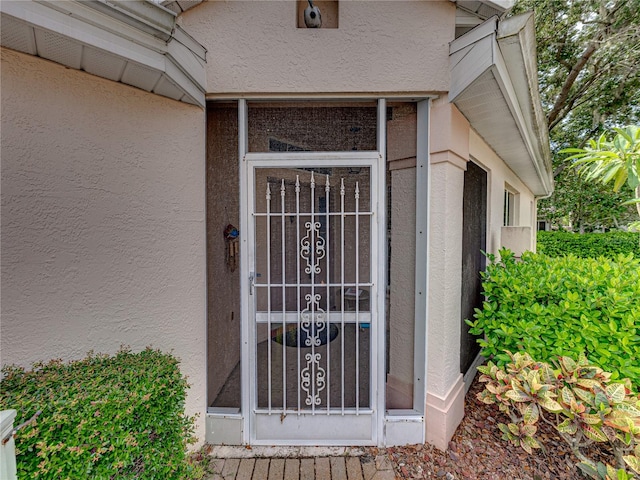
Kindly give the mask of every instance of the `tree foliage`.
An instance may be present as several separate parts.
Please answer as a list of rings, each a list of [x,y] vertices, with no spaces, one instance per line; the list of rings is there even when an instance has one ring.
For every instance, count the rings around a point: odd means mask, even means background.
[[[633,207],[624,203],[632,194],[631,190],[623,186],[620,192],[614,192],[608,187],[599,183],[590,182],[581,177],[572,169],[563,169],[555,179],[555,190],[552,198],[538,201],[538,217],[550,222],[554,225],[570,225],[577,231],[581,233],[605,229],[613,229],[627,224],[636,218]]]
[[[636,123],[640,120],[640,0],[518,0],[509,15],[533,10],[535,14],[538,63],[541,100],[546,113],[554,161],[554,176],[556,180],[556,194],[549,199],[540,202],[541,214],[555,211],[555,218],[567,218],[578,227],[583,222],[602,225],[610,215],[604,215],[598,204],[602,204],[604,195],[608,199],[605,203],[618,203],[619,196],[603,188],[585,189],[585,183],[572,171],[566,172],[567,162],[564,155],[558,155],[559,150],[570,147],[583,147],[589,139],[612,127]],[[618,217],[617,222],[634,209],[624,208],[613,215]],[[585,212],[589,205],[596,206],[594,212]],[[582,196],[578,204],[574,199],[577,194]]]
[[[614,193],[620,191],[621,187],[626,184],[630,188],[635,190],[635,198],[628,203],[635,203],[640,217],[640,126],[630,125],[623,129],[619,128],[615,129],[616,134],[610,142],[604,133],[596,140],[591,138],[584,149],[574,148],[564,149],[560,153],[572,153],[566,160],[575,160],[573,165],[586,180],[606,184],[613,182]]]

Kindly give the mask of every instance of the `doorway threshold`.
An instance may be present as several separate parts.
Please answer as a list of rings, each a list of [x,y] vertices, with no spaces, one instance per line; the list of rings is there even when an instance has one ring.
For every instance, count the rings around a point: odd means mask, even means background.
[[[209,454],[215,458],[299,458],[340,456],[345,457],[357,457],[365,455],[367,453],[364,447],[342,447],[320,446],[241,446],[215,445],[211,447]]]

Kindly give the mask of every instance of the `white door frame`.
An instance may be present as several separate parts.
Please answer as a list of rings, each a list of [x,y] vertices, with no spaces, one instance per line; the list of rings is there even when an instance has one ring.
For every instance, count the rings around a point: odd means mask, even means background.
[[[280,312],[255,312],[257,290],[267,287],[268,283],[256,282],[256,286],[249,290],[248,302],[249,308],[248,342],[250,346],[248,360],[250,368],[249,394],[252,399],[252,409],[250,413],[250,442],[255,445],[276,443],[298,445],[310,444],[343,445],[375,444],[377,435],[377,417],[381,412],[376,396],[381,389],[375,387],[379,381],[377,360],[378,336],[384,335],[384,313],[377,312],[377,304],[373,305],[369,314],[362,312],[357,318],[370,325],[370,363],[368,408],[332,408],[330,412],[323,409],[310,412],[287,408],[284,413],[278,408],[255,408],[258,388],[256,346],[260,340],[255,337],[255,323],[258,315],[262,318],[281,316]],[[365,167],[370,169],[370,205],[367,209],[374,213],[370,217],[371,232],[370,237],[370,268],[373,273],[371,284],[366,286],[370,291],[371,298],[377,298],[384,293],[385,284],[378,274],[381,250],[380,232],[379,219],[375,209],[379,203],[378,179],[380,166],[378,152],[304,153],[246,153],[249,212],[249,218],[253,218],[252,204],[259,196],[264,195],[263,191],[254,191],[256,169],[262,168],[294,168],[307,169],[313,167]],[[248,263],[251,270],[256,262],[255,250],[250,247],[258,241],[251,221],[245,234],[248,244]],[[318,187],[324,191],[324,176],[317,175]],[[326,310],[326,322],[332,316],[341,316]],[[254,272],[242,272],[242,277],[252,278]],[[278,195],[277,186],[272,193],[274,197]],[[327,382],[327,389],[331,388],[331,382]],[[297,318],[300,313],[292,315]]]
[[[391,96],[392,100],[417,102],[417,114],[416,225],[415,340],[414,355],[414,397],[413,408],[408,410],[384,410],[384,382],[385,362],[384,355],[379,355],[377,367],[379,388],[376,407],[379,414],[377,420],[377,445],[382,446],[400,445],[408,443],[423,443],[425,439],[425,408],[427,393],[427,340],[429,275],[428,242],[430,175],[429,146],[429,114],[432,97],[407,98],[400,96]],[[249,363],[244,360],[241,364],[242,391],[240,408],[209,407],[206,414],[206,441],[216,444],[238,445],[251,443],[250,417],[251,405],[246,381],[249,377]],[[239,166],[240,230],[246,233],[249,219],[247,215],[247,185],[246,181],[247,167],[245,156],[248,151],[248,119],[247,99],[238,99]],[[377,150],[380,155],[380,172],[385,172],[386,130],[386,102],[378,99],[378,141]],[[382,224],[386,223],[386,175],[380,174],[378,190],[385,193],[376,209]],[[240,241],[240,267],[247,272],[247,238],[241,234]],[[241,323],[241,354],[246,356],[251,346],[246,338],[248,332],[247,325]],[[240,285],[241,294],[245,299],[249,286],[248,279],[243,278]],[[378,295],[378,311],[385,312],[385,295]],[[245,300],[240,307],[241,318],[248,318],[248,305]],[[368,96],[344,98],[345,101],[373,100]],[[380,275],[386,275],[386,252],[385,248]],[[385,352],[385,338],[379,338],[378,352]],[[297,100],[292,97],[277,97],[270,100]],[[255,97],[256,101],[264,101],[264,97]],[[327,98],[322,96],[313,96],[317,100]],[[335,96],[330,100],[340,100],[340,96]]]
[[[384,325],[386,274],[386,103],[384,99],[378,100],[377,131],[377,152],[330,152],[312,153],[290,152],[274,154],[248,153],[248,112],[246,100],[241,99],[238,106],[239,120],[240,196],[240,232],[252,232],[249,203],[253,201],[252,191],[249,187],[255,166],[268,166],[284,160],[297,162],[298,167],[316,166],[322,160],[345,165],[368,165],[372,166],[371,191],[377,193],[371,197],[371,208],[374,213],[371,249],[377,256],[377,278],[371,280],[378,286],[379,294],[372,296],[371,310],[379,315],[381,319],[372,323],[372,342],[377,342],[372,351],[385,352]],[[372,389],[371,419],[363,414],[355,416],[354,426],[361,429],[371,429],[368,437],[352,438],[346,435],[342,438],[324,439],[312,439],[307,442],[300,438],[290,440],[285,437],[279,438],[263,439],[257,429],[253,401],[255,397],[255,338],[250,305],[250,280],[249,275],[254,259],[250,258],[252,237],[241,234],[240,257],[241,279],[241,328],[242,444],[264,444],[300,445],[307,444],[344,445],[373,444],[383,445],[384,441],[385,383],[385,354],[375,355],[371,363]],[[326,415],[325,419],[329,431],[347,430],[343,417]],[[277,427],[281,420],[279,415],[264,416],[264,424],[259,428]],[[293,418],[288,422],[296,423]]]

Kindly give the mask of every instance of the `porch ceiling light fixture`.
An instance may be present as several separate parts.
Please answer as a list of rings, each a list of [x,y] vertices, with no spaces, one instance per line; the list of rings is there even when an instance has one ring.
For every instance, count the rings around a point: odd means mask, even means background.
[[[320,28],[322,24],[321,14],[319,8],[313,5],[313,0],[308,0],[309,6],[305,8],[304,13],[304,18],[305,24],[307,28]]]

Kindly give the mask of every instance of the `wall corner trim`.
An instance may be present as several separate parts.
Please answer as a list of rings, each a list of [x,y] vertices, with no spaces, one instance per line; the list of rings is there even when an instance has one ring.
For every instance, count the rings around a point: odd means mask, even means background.
[[[430,163],[433,164],[448,162],[464,171],[467,169],[467,165],[468,159],[463,158],[455,152],[451,150],[443,150],[445,151],[433,152],[430,155]]]

